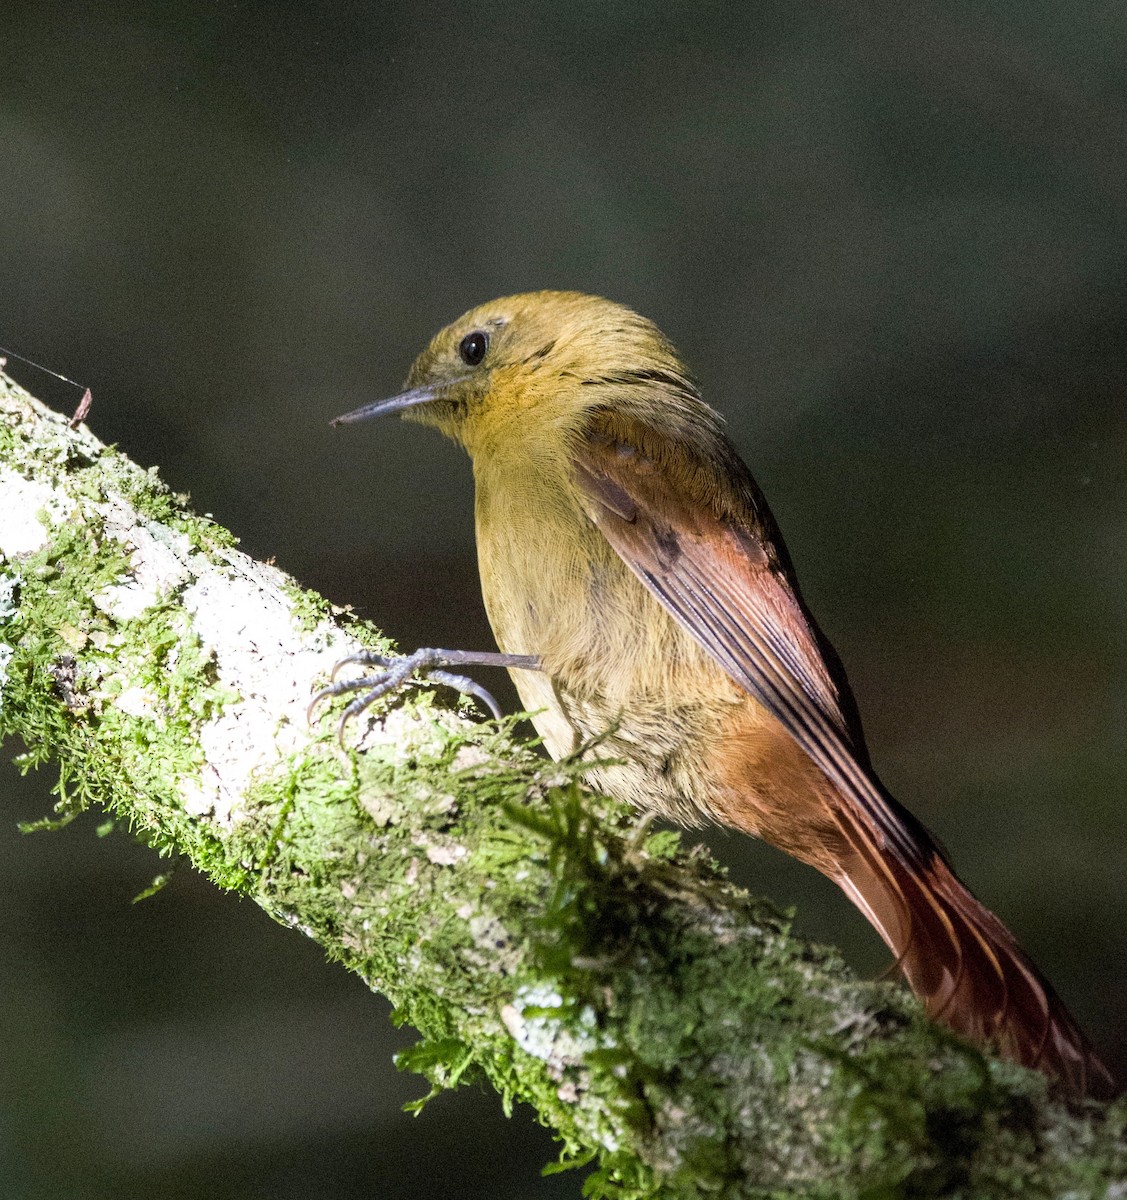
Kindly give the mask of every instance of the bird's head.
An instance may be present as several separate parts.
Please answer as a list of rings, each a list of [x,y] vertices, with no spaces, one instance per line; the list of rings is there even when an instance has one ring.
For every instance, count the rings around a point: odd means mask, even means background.
[[[610,409],[671,428],[701,421],[715,422],[715,414],[704,405],[674,350],[655,325],[623,305],[575,292],[540,291],[507,297],[476,307],[440,331],[412,365],[403,393],[356,409],[333,423],[350,422],[393,413],[433,426],[462,444],[475,456],[502,443],[514,447],[547,439],[566,438],[596,409]]]

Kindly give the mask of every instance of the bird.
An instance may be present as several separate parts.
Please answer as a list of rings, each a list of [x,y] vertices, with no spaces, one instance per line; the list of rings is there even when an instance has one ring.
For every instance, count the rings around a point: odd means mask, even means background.
[[[436,334],[411,367],[403,392],[337,417],[335,425],[393,414],[437,428],[469,452],[475,481],[475,527],[483,601],[500,652],[423,650],[399,660],[367,653],[353,659],[380,671],[333,684],[314,699],[358,690],[341,723],[417,673],[474,693],[498,713],[493,697],[450,666],[504,665],[550,756],[559,760],[598,738],[604,755],[591,773],[595,786],[643,811],[687,827],[720,824],[760,838],[826,875],[858,907],[890,949],[900,972],[929,1015],[969,1041],[1056,1079],[1071,1096],[1111,1097],[1116,1086],[1073,1017],[1008,929],[957,877],[936,838],[882,785],[871,764],[852,691],[838,656],[804,603],[790,556],[762,493],[672,345],[653,323],[622,304],[577,292],[541,291],[505,297],[474,308]]]

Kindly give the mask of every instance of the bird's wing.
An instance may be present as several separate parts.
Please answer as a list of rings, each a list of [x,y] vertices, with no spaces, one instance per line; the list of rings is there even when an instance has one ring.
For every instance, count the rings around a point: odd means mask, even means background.
[[[779,720],[839,792],[867,816],[872,829],[863,830],[913,863],[919,860],[919,843],[861,764],[815,634],[786,575],[752,519],[719,515],[712,505],[686,499],[685,490],[658,461],[639,448],[654,438],[640,431],[636,442],[607,437],[594,428],[574,452],[574,474],[593,520],[613,548],[675,620],[715,659],[725,672]]]
[[[1109,1093],[1112,1081],[1072,1018],[1000,920],[978,902],[953,873],[929,833],[876,782],[847,722],[815,631],[805,613],[764,520],[745,496],[730,495],[725,506],[707,485],[710,466],[686,464],[665,453],[653,432],[615,420],[613,434],[595,424],[573,450],[574,475],[590,516],[612,547],[669,613],[732,678],[776,718],[833,785],[835,822],[853,851],[840,862],[837,881],[888,941],[910,983],[932,1014],[978,1042],[994,1040],[1018,1061],[1060,1075],[1078,1092]],[[744,470],[733,456],[732,470]]]

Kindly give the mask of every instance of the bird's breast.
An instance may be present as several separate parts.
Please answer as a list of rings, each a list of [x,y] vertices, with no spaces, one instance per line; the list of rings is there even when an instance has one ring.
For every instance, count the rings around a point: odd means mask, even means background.
[[[475,469],[477,539],[483,599],[499,647],[505,652],[539,655],[543,671],[512,671],[515,685],[550,753],[557,758],[573,753],[588,739],[610,734],[600,754],[623,757],[623,764],[600,772],[598,782],[613,794],[687,823],[698,823],[705,814],[686,781],[701,778],[700,756],[731,709],[747,699],[689,635],[678,626],[618,556],[587,515],[570,480],[542,472],[513,486]]]
[[[722,674],[689,634],[682,630],[615,552],[586,513],[571,480],[539,473],[522,481],[523,486],[500,485],[488,475],[478,474],[476,502],[477,544],[484,602],[499,646],[506,652],[539,655],[549,676],[586,699],[600,698],[613,706],[665,700],[679,688],[692,690],[691,676]]]

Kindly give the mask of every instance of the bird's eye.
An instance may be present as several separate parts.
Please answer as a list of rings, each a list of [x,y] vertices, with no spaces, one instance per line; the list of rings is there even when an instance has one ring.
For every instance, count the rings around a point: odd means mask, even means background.
[[[487,332],[479,330],[467,334],[459,344],[459,355],[468,366],[475,366],[481,363],[487,351],[489,342],[489,336]]]

